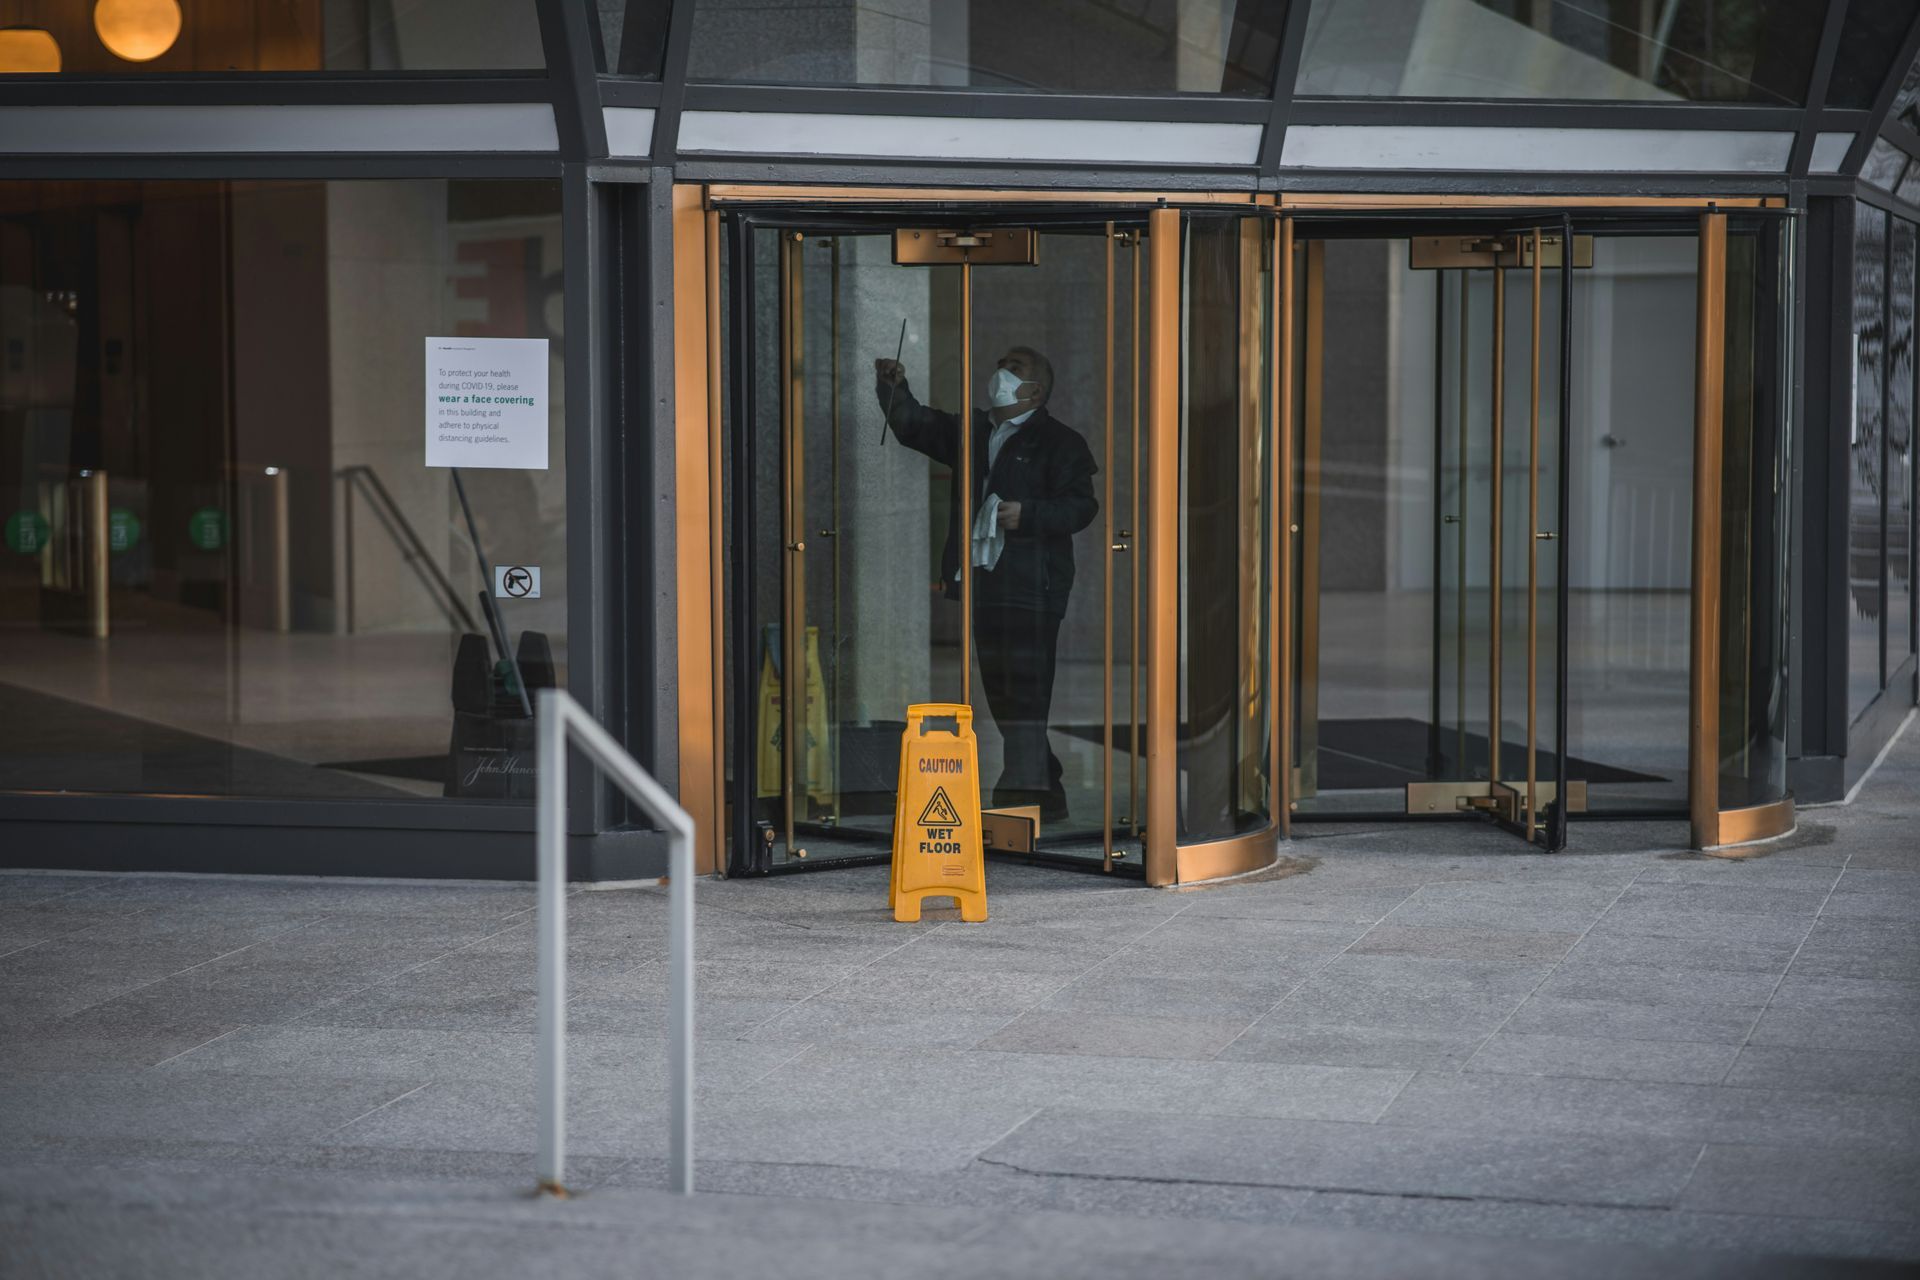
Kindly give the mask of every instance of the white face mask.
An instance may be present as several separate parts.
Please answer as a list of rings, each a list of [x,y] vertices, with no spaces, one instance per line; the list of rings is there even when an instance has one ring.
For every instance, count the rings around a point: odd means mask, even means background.
[[[988,399],[994,407],[1003,408],[1012,406],[1020,400],[1019,389],[1025,383],[1022,379],[1007,368],[997,369],[989,381],[987,389]]]

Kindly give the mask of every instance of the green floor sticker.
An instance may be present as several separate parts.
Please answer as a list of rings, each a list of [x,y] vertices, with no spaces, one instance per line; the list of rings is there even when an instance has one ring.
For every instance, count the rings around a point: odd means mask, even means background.
[[[135,513],[123,508],[115,508],[110,511],[108,525],[110,551],[116,553],[125,552],[138,544],[142,533],[142,525]]]
[[[5,543],[10,550],[24,554],[38,553],[46,546],[49,535],[49,525],[45,518],[33,511],[20,511],[8,517],[4,529]]]
[[[204,551],[220,550],[225,544],[227,536],[227,520],[224,512],[215,508],[201,508],[193,513],[188,524],[188,536],[193,546]]]

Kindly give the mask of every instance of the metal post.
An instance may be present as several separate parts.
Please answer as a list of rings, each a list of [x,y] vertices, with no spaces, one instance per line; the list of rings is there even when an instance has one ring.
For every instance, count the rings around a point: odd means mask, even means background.
[[[541,713],[537,719],[537,805],[536,822],[538,958],[537,985],[537,1025],[538,1191],[564,1197],[565,1135],[565,986],[566,925],[565,910],[566,717],[552,690],[541,690]]]
[[[669,862],[669,974],[670,1118],[668,1186],[680,1195],[694,1194],[693,1161],[694,1122],[693,1101],[694,1043],[694,870],[692,825],[681,812],[680,822],[671,835]]]
[[[84,571],[89,613],[89,635],[98,639],[108,638],[110,631],[109,583],[110,579],[110,506],[108,473],[98,469],[83,473],[85,500],[85,544]]]
[[[678,1194],[693,1192],[694,940],[694,824],[691,817],[631,756],[563,690],[539,690],[536,843],[538,858],[538,919],[539,933],[537,1094],[539,1114],[538,1178],[540,1191],[564,1197],[565,1119],[565,842],[566,748],[571,741],[653,820],[666,828],[669,838],[669,1062],[670,1113],[668,1186]]]

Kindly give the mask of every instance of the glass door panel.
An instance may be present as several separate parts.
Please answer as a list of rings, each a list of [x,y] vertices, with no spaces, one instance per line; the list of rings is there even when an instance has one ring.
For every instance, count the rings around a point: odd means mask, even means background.
[[[1040,229],[980,223],[949,245],[950,231],[851,224],[735,230],[729,472],[733,478],[729,660],[734,813],[735,874],[798,863],[886,857],[890,846],[900,735],[912,703],[971,701],[980,742],[984,808],[1032,808],[1039,822],[1017,851],[1067,856],[1100,867],[1136,860],[1144,807],[1143,656],[1137,611],[1142,483],[1140,359],[1146,312],[1146,275],[1138,228],[1083,220]],[[973,536],[972,515],[997,498],[999,539]],[[994,402],[998,382],[1012,380],[1033,411]],[[973,241],[1031,246],[1017,254],[954,248]]]
[[[1569,763],[1572,779],[1585,783],[1591,812],[1684,815],[1688,801],[1689,637],[1698,259],[1698,236],[1689,226],[1632,235],[1595,235],[1592,266],[1574,272],[1571,452],[1572,518]]]
[[[1145,279],[1139,230],[1122,224],[1070,220],[1020,228],[1035,240],[1030,262],[978,262],[972,267],[971,328],[982,443],[976,459],[976,501],[1018,513],[973,576],[974,696],[985,806],[1039,812],[1038,852],[1106,865],[1138,858],[1133,836],[1139,808],[1132,718],[1138,715],[1135,565],[1143,550],[1135,514],[1141,501],[1139,345],[1144,335]],[[991,401],[1001,372],[1026,399],[1003,410]],[[977,234],[994,234],[993,221],[969,223]]]
[[[1256,832],[1271,825],[1272,665],[1272,512],[1270,435],[1273,337],[1272,226],[1261,218],[1190,215],[1184,244],[1179,459],[1180,614],[1177,748],[1182,802],[1178,830],[1182,843],[1212,842]]]
[[[1485,813],[1525,834],[1540,834],[1560,776],[1561,486],[1563,280],[1559,267],[1561,230],[1461,227],[1436,236],[1377,237],[1356,226],[1310,236],[1303,256],[1304,288],[1296,289],[1295,513],[1297,525],[1293,810],[1301,816]]]

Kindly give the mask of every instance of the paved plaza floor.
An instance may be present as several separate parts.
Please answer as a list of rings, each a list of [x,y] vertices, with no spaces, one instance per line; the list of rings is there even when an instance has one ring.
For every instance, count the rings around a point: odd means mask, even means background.
[[[571,894],[571,1201],[533,1199],[533,892],[526,886],[51,874],[0,875],[0,1276],[490,1276],[542,1272],[573,1276],[1706,1276],[1902,1274],[1920,1259],[1920,732],[1910,728],[1851,804],[1804,811],[1796,834],[1735,861],[1673,851],[1685,832],[1669,824],[1581,824],[1568,855],[1540,856],[1480,826],[1307,828],[1282,875],[1183,892],[999,863],[989,869],[990,923],[964,926],[950,910],[901,926],[886,914],[884,868],[699,885],[698,1196],[664,1193],[665,893],[655,888]]]

